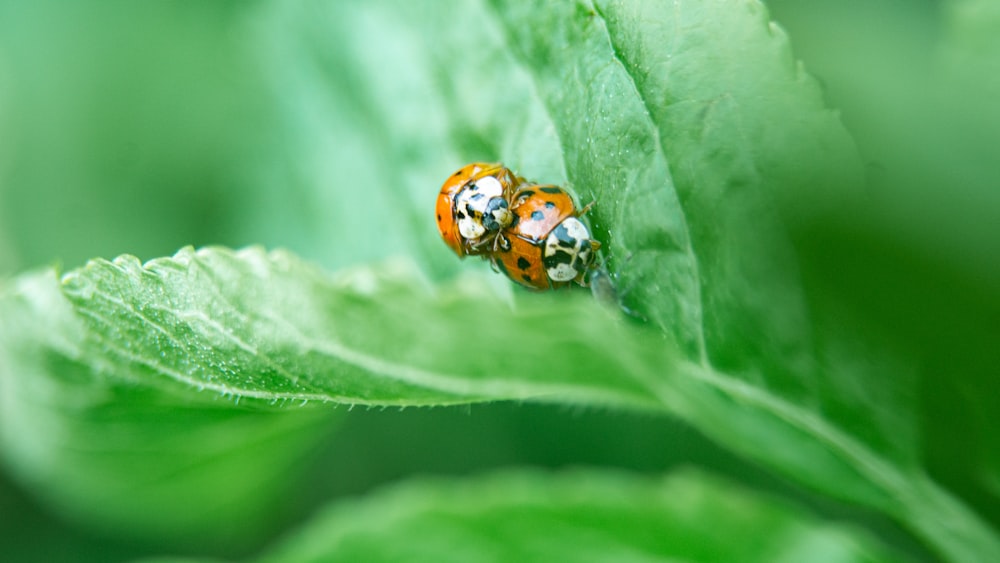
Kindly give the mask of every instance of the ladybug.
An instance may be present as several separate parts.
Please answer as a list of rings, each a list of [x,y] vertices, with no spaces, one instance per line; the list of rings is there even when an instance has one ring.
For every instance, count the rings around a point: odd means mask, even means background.
[[[436,207],[437,226],[444,242],[461,258],[470,255],[484,255],[493,251],[499,232],[513,224],[514,217],[510,209],[510,200],[517,188],[526,181],[501,164],[481,163],[477,162],[465,166],[457,171],[445,181],[438,196]]]
[[[510,207],[513,214],[513,222],[496,237],[496,249],[488,255],[496,268],[517,283],[535,290],[553,289],[565,286],[572,282],[587,286],[586,276],[601,245],[592,236],[588,228],[580,219],[590,206],[578,210],[570,194],[562,188],[552,185],[525,185],[513,195]]]

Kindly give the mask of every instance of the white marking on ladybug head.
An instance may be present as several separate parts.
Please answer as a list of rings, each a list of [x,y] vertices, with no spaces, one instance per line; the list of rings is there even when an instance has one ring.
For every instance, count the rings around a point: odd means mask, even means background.
[[[477,218],[465,217],[458,221],[458,226],[461,236],[467,239],[477,239],[486,233],[486,229]]]
[[[486,200],[490,199],[490,198],[503,195],[503,186],[499,180],[492,176],[486,176],[475,181],[476,191],[483,194]]]
[[[562,282],[571,281],[577,277],[578,273],[570,264],[562,264],[562,263],[546,269],[548,277],[553,281]]]
[[[575,217],[570,217],[565,219],[562,223],[570,237],[579,241],[591,239],[589,231],[585,225]]]

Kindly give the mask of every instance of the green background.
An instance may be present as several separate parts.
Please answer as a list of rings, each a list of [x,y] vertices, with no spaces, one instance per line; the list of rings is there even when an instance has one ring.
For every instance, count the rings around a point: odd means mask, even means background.
[[[0,274],[7,278],[50,265],[69,272],[92,258],[132,254],[143,260],[169,255],[186,245],[284,248],[330,272],[400,256],[412,258],[432,284],[487,269],[486,264],[455,260],[437,239],[430,212],[439,184],[469,159],[503,159],[525,176],[586,189],[588,179],[614,173],[631,179],[669,165],[684,204],[710,214],[715,201],[684,194],[682,183],[714,182],[712,163],[703,168],[682,148],[649,162],[618,155],[588,169],[589,153],[537,125],[536,112],[550,113],[563,134],[571,121],[592,118],[568,101],[559,114],[560,89],[585,92],[595,107],[615,107],[619,93],[565,80],[556,70],[565,51],[589,53],[604,43],[564,23],[590,5],[475,2],[457,13],[435,2],[413,5],[257,2],[120,2],[0,2]],[[864,207],[829,211],[823,192],[804,203],[782,190],[798,169],[760,157],[755,166],[776,188],[763,199],[786,215],[791,244],[778,243],[776,253],[795,252],[810,304],[823,312],[830,331],[855,330],[866,346],[893,350],[908,375],[906,405],[870,411],[908,417],[902,435],[871,438],[946,489],[989,527],[1000,521],[997,372],[1000,329],[1000,161],[994,157],[1000,140],[1000,13],[989,1],[768,1],[769,16],[788,33],[794,57],[817,79],[818,99],[836,109],[858,152],[863,185]],[[94,526],[22,478],[0,477],[0,547],[19,561],[123,560],[160,554],[240,558],[255,555],[331,500],[417,475],[472,475],[503,467],[614,467],[652,476],[690,465],[784,500],[820,520],[846,522],[915,560],[942,557],[942,551],[899,523],[898,514],[834,499],[806,476],[802,483],[706,430],[672,418],[600,407],[512,402],[423,409],[339,408],[315,424],[322,428],[290,446],[293,468],[272,477],[288,488],[258,521],[227,536],[179,541],[172,534]],[[628,227],[619,195],[609,189],[599,198],[592,224],[629,291],[625,300],[686,353],[697,346],[659,291],[657,283],[680,272],[643,237],[668,236],[641,228],[656,223],[640,217]],[[725,369],[771,368],[752,335],[763,326],[744,311],[718,321],[716,363]],[[675,48],[674,38],[622,23],[621,60]],[[669,77],[698,87],[705,76],[744,68],[738,36],[719,63]],[[827,414],[849,430],[866,427],[865,411],[837,404]],[[716,224],[690,224],[695,247],[714,245]],[[653,119],[683,129],[688,115],[653,105]],[[761,198],[720,205],[719,215],[759,210]],[[594,141],[601,150],[637,134],[625,127]],[[858,393],[878,405],[881,382],[868,380]],[[728,140],[736,146],[788,142],[766,137]],[[764,132],[785,130],[775,116],[761,115]],[[729,259],[721,249],[718,268],[702,267],[724,279]],[[722,284],[702,290],[724,301],[732,286]],[[816,185],[837,185],[840,172],[825,175],[830,159]],[[746,269],[770,282],[769,262]],[[759,95],[787,96],[794,115],[797,93],[767,91]],[[735,14],[749,2],[715,2]],[[775,458],[765,441],[744,446]],[[767,232],[755,249],[770,257]],[[149,432],[170,435],[171,428],[151,425]],[[465,44],[466,54],[454,59],[453,46]],[[636,249],[634,262],[622,257],[625,248]]]

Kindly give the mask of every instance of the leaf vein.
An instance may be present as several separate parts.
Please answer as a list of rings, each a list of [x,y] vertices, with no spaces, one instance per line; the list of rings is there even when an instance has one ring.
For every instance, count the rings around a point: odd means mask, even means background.
[[[638,85],[631,69],[624,59],[618,46],[615,42],[609,27],[608,20],[599,4],[594,1],[593,6],[594,11],[600,18],[603,24],[607,41],[610,48],[613,60],[620,66],[634,93],[642,105],[646,115],[659,152],[663,159],[667,170],[668,177],[672,179],[670,158],[665,149],[660,129],[653,116],[650,105]],[[704,319],[704,299],[702,293],[702,279],[699,261],[691,238],[687,211],[684,207],[682,198],[677,198],[686,243],[683,249],[691,264],[695,279],[694,288],[697,305],[697,329],[696,334],[699,362],[704,367],[708,368],[710,364],[708,356],[705,334]],[[626,196],[633,185],[629,184],[626,189]],[[674,189],[679,193],[679,188],[673,183]]]

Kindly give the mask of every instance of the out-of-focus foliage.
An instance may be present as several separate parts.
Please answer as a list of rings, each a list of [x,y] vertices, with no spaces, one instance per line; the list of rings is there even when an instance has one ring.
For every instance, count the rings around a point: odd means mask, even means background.
[[[650,480],[611,474],[575,472],[547,476],[530,473],[507,473],[468,483],[416,482],[359,502],[346,502],[331,508],[262,559],[277,562],[300,561],[510,561],[543,562],[558,559],[600,562],[681,560],[686,561],[797,561],[822,555],[823,561],[894,561],[899,555],[886,553],[852,531],[818,523],[788,506],[765,502],[735,487],[692,473],[676,474],[665,480]],[[547,530],[525,542],[526,530]]]
[[[1000,107],[995,102],[1000,91],[1000,44],[994,40],[1000,27],[1000,8],[989,0],[955,0],[946,2],[772,2],[776,16],[791,28],[798,53],[825,85],[829,101],[843,109],[844,120],[854,134],[869,167],[870,183],[865,207],[828,214],[805,226],[808,272],[867,326],[881,326],[913,358],[919,385],[915,387],[921,456],[935,478],[942,480],[995,523],[1000,519],[1000,451],[988,439],[1000,430],[1000,396],[995,392],[1000,356],[1000,262],[1000,189],[1000,162],[991,154],[1000,141]]]

